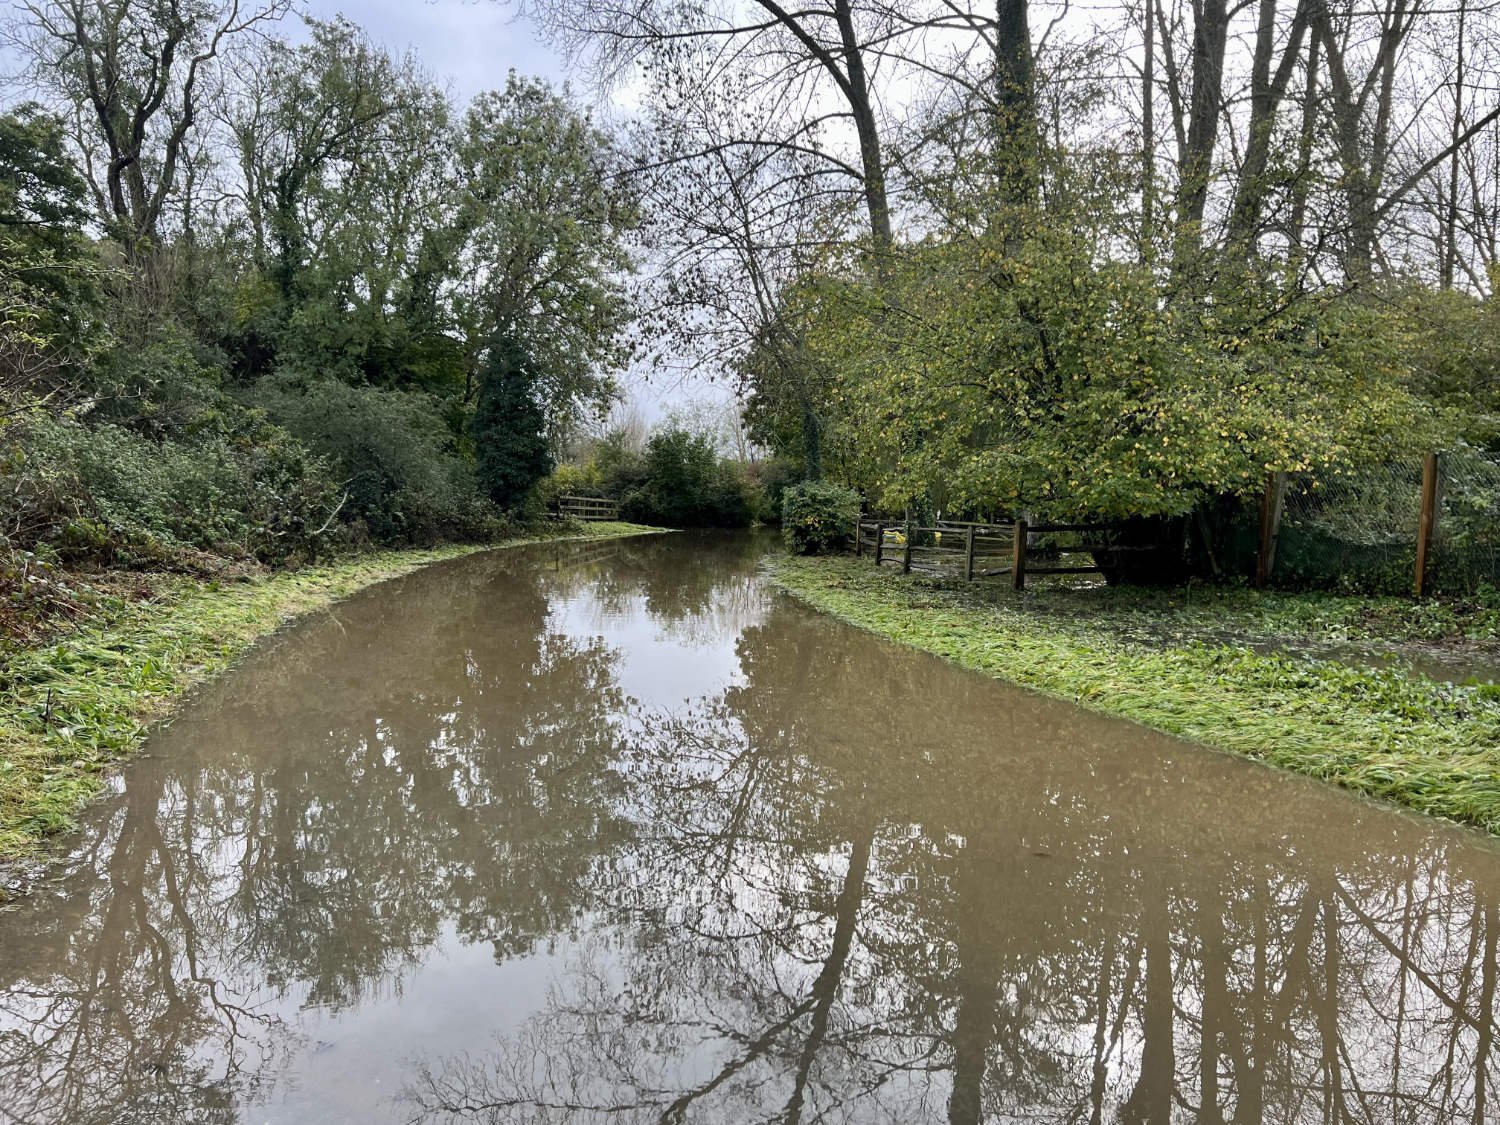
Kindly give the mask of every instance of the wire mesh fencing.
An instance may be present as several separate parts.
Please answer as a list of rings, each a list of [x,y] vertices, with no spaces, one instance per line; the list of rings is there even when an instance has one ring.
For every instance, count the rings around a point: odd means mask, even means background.
[[[1286,482],[1269,574],[1272,585],[1381,593],[1411,593],[1415,587],[1423,517],[1424,471],[1421,457],[1319,479],[1292,475]],[[1466,595],[1487,586],[1500,587],[1500,463],[1482,450],[1461,446],[1437,455],[1429,548],[1425,553],[1425,590]]]

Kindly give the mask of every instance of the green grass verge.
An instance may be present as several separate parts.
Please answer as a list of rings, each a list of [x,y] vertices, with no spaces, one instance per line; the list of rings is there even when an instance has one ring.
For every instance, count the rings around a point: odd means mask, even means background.
[[[40,646],[0,649],[0,864],[35,856],[46,837],[69,828],[78,809],[101,790],[106,768],[139,745],[151,721],[161,718],[187,689],[223,671],[256,641],[295,618],[327,606],[363,588],[432,563],[500,546],[508,547],[561,538],[598,539],[642,534],[660,530],[626,523],[594,523],[570,533],[487,544],[366,554],[349,560],[222,584],[169,575],[143,576],[153,591],[146,600],[103,599],[83,627]]]
[[[1138,643],[1089,624],[1087,618],[1036,614],[1019,599],[967,592],[877,570],[866,560],[779,557],[772,564],[773,579],[781,588],[818,609],[850,623],[983,673],[1208,745],[1261,760],[1500,835],[1500,692],[1491,687],[1457,686],[1325,661],[1259,654],[1245,647],[1200,641]]]
[[[1500,633],[1500,608],[1490,599],[1428,599],[1259,590],[1244,586],[1198,584],[1168,589],[1124,586],[1070,586],[1055,581],[1027,589],[1026,607],[1029,612],[1084,619],[1095,625],[1108,624],[1118,635],[1140,639],[1254,640],[1266,643],[1287,642],[1297,645],[1364,645],[1398,649],[1437,645],[1473,650],[1480,658],[1496,651]],[[1009,596],[1007,587],[999,583],[973,589],[986,591],[981,597]]]

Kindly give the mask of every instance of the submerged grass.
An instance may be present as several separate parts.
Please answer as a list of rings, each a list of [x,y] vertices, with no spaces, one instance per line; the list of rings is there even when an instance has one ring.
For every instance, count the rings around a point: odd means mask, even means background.
[[[78,809],[101,790],[106,768],[138,745],[150,721],[162,717],[187,689],[222,671],[260,638],[299,616],[327,606],[367,586],[435,562],[499,546],[509,547],[558,538],[613,538],[658,530],[625,523],[595,523],[570,533],[487,544],[367,554],[350,560],[221,584],[177,576],[150,576],[148,598],[102,598],[81,628],[41,645],[0,648],[0,864],[33,857],[46,837],[69,828]]]
[[[773,564],[774,581],[787,592],[853,625],[914,646],[969,668],[1223,750],[1235,752],[1500,835],[1500,692],[1492,687],[1460,686],[1324,661],[1258,653],[1246,647],[1193,640],[1142,642],[1090,624],[1086,616],[1038,615],[1018,600],[985,596],[875,570],[866,560],[780,558]]]

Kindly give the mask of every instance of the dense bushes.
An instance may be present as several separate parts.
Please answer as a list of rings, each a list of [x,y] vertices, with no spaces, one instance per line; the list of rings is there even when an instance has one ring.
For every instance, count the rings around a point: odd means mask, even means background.
[[[428,543],[441,539],[481,536],[498,526],[499,512],[478,494],[472,468],[459,453],[454,436],[435,400],[419,393],[390,391],[332,380],[279,375],[261,381],[252,400],[265,408],[270,417],[329,460],[344,506],[340,517],[353,522],[353,535],[384,543]]]
[[[643,451],[632,450],[618,432],[599,441],[585,461],[559,465],[541,487],[548,503],[563,495],[592,495],[620,500],[622,517],[644,523],[674,527],[744,527],[766,517],[764,496],[741,463],[720,457],[711,438],[678,425],[669,425],[652,435]]]
[[[311,534],[331,512],[333,487],[320,464],[287,433],[246,413],[232,420],[238,425],[187,440],[156,440],[116,424],[89,425],[36,410],[6,430],[0,460],[0,485],[6,539],[14,546],[43,549],[74,561],[142,562],[187,549],[273,562],[307,551]]]
[[[473,471],[438,403],[427,396],[280,374],[263,380],[240,401],[221,390],[209,371],[195,388],[176,364],[167,362],[159,369],[172,377],[174,392],[163,400],[137,395],[144,408],[132,413],[114,405],[57,412],[39,408],[22,412],[0,429],[0,531],[6,546],[68,561],[128,565],[188,560],[184,551],[276,563],[316,555],[342,543],[431,543],[443,539],[484,537],[503,529],[503,516],[477,489]]]
[[[751,524],[754,514],[749,501],[743,473],[738,466],[721,460],[707,438],[673,426],[656,434],[649,440],[644,458],[644,475],[639,485],[622,495],[622,512],[627,519],[676,527],[742,527]]]
[[[826,553],[842,549],[851,542],[853,525],[860,512],[860,497],[852,490],[825,482],[811,481],[792,486],[784,490],[782,514],[782,534],[788,548],[799,554]]]

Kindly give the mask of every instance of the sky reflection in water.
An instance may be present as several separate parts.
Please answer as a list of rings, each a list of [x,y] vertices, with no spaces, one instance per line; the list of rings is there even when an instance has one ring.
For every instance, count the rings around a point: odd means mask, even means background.
[[[438,1120],[804,1122],[1480,1121],[1492,1118],[1500,851],[1488,841],[984,680],[861,634],[770,594],[756,571],[765,540],[687,535],[501,552],[455,561],[372,590],[271,643],[156,736],[115,797],[98,807],[60,884],[0,916],[0,1121],[92,1123]]]

